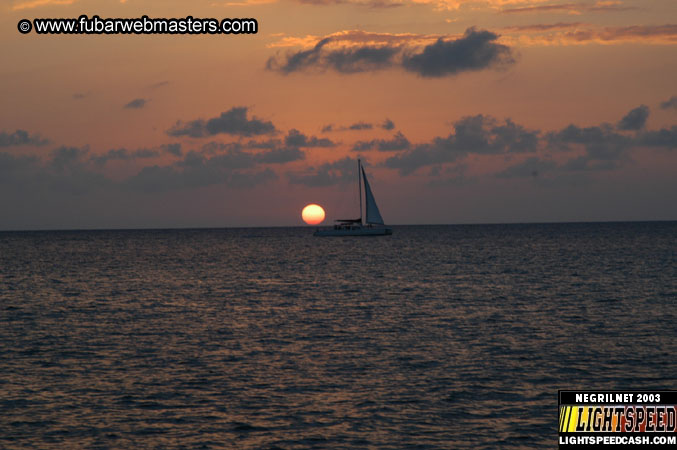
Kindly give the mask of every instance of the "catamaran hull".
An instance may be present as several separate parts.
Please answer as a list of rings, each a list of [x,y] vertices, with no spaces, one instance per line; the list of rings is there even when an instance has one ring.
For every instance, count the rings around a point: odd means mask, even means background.
[[[356,236],[383,236],[392,234],[392,229],[385,227],[380,227],[376,228],[348,229],[335,229],[317,230],[314,234],[314,236],[327,237]]]

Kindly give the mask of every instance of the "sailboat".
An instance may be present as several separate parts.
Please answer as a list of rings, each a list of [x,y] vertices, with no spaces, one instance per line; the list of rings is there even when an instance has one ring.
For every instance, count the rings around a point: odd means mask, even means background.
[[[392,234],[392,229],[385,226],[381,215],[368,182],[366,174],[358,158],[358,184],[360,208],[360,217],[357,219],[338,219],[332,229],[318,229],[313,236],[383,236]],[[365,220],[363,223],[362,208],[362,181],[364,185],[365,197]]]

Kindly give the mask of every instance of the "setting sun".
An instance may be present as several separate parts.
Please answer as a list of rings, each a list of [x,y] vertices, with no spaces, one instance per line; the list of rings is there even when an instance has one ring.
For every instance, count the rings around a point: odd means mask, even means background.
[[[302,218],[307,224],[312,225],[316,225],[322,222],[325,218],[325,213],[324,209],[320,206],[316,204],[310,204],[305,206],[302,212]]]

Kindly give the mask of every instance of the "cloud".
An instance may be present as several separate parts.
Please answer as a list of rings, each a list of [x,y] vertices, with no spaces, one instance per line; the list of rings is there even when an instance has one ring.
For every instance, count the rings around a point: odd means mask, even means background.
[[[334,147],[336,144],[328,138],[318,138],[314,136],[309,137],[295,129],[291,129],[288,133],[284,140],[284,144],[289,147],[297,147],[295,148],[308,147],[312,148],[321,147]]]
[[[648,107],[644,105],[640,105],[639,107],[635,108],[627,113],[618,123],[617,127],[622,130],[633,130],[633,131],[642,129],[645,125],[649,116],[650,111]]]
[[[299,51],[295,53],[291,53],[286,56],[286,60],[281,63],[274,57],[269,58],[266,65],[267,69],[287,74],[312,68],[323,70],[332,69],[340,73],[346,74],[384,69],[393,65],[393,58],[400,51],[398,47],[379,46],[366,46],[354,48],[343,48],[326,51],[322,50],[333,38],[323,38],[312,49]]]
[[[75,100],[81,100],[89,96],[89,92],[83,93],[79,92],[72,94],[72,98]]]
[[[340,5],[352,5],[375,9],[389,9],[404,6],[406,3],[402,1],[378,0],[297,0],[303,4],[308,4],[317,6]]]
[[[604,27],[599,27],[578,23],[560,23],[551,25],[543,24],[503,28],[508,34],[501,39],[507,43],[515,43],[521,45],[582,45],[592,43],[603,44],[607,45],[625,43],[633,43],[671,45],[677,44],[677,25],[672,24],[660,25],[643,25]]]
[[[664,128],[657,130],[645,131],[638,136],[636,141],[638,145],[642,145],[650,147],[663,147],[672,150],[677,150],[677,126],[673,126],[670,128]]]
[[[273,134],[277,131],[272,122],[262,120],[254,116],[250,119],[247,118],[247,107],[234,107],[229,110],[221,113],[219,117],[213,118],[206,120],[200,119],[188,122],[179,121],[166,132],[169,136],[177,136],[204,137],[223,133],[233,135],[249,137],[257,135]]]
[[[470,27],[462,38],[450,41],[445,41],[440,38],[436,43],[425,47],[421,53],[404,54],[403,65],[405,69],[424,77],[441,77],[449,75],[454,75],[460,72],[480,70],[496,66],[505,66],[515,62],[510,48],[502,44],[496,43],[498,35],[488,31],[479,31]]]
[[[227,1],[223,3],[211,3],[212,6],[224,6],[228,7],[233,6],[244,6],[261,5],[273,3],[277,2],[277,0],[244,0],[240,1],[231,2]]]
[[[475,116],[467,116],[454,123],[454,132],[445,137],[436,137],[430,142],[411,146],[404,152],[386,159],[385,166],[397,170],[403,175],[409,175],[421,167],[456,161],[470,154],[508,154],[534,152],[538,149],[540,131],[529,130],[509,119],[501,123],[492,117],[479,114]]]
[[[18,129],[12,133],[0,132],[0,148],[5,147],[28,145],[39,146],[46,145],[49,141],[40,137],[39,135],[31,135],[25,130]]]
[[[387,118],[386,118],[382,124],[381,123],[381,128],[385,129],[386,130],[391,130],[395,128],[395,125],[393,121]]]
[[[129,109],[139,109],[143,108],[146,104],[148,100],[141,98],[137,98],[124,105],[124,108]]]
[[[578,28],[589,25],[581,22],[559,22],[551,24],[535,24],[515,26],[507,26],[502,29],[508,32],[540,32],[574,28]]]
[[[4,184],[9,185],[28,178],[29,172],[35,171],[38,166],[38,158],[34,156],[30,156],[20,155],[16,156],[6,152],[0,152],[0,185]]]
[[[380,151],[386,152],[391,151],[399,151],[408,149],[412,146],[409,141],[401,132],[397,132],[391,140],[376,139],[369,141],[359,141],[355,143],[352,150],[355,151],[366,151],[375,148]]]
[[[397,36],[397,41],[385,39],[394,37],[389,35],[376,35],[381,39],[379,44],[363,44],[360,40],[376,38],[373,34],[349,34],[323,38],[311,49],[288,53],[281,61],[276,57],[269,58],[266,64],[267,69],[286,74],[303,71],[320,71],[333,70],[339,73],[348,74],[369,71],[375,71],[398,67],[425,77],[439,77],[455,75],[461,72],[480,70],[492,67],[504,67],[515,62],[509,46],[497,42],[498,35],[489,31],[468,28],[463,36],[452,39],[440,37],[434,42],[421,48],[411,46],[411,41],[415,38],[421,40],[420,36],[411,35]]]
[[[255,171],[244,171],[239,169],[252,167],[252,161],[232,153],[208,158],[196,152],[189,152],[184,159],[174,164],[166,166],[156,165],[145,167],[138,173],[123,183],[127,188],[135,191],[148,192],[160,192],[184,189],[191,189],[221,184],[231,187],[244,188],[252,187],[276,179],[276,174],[270,169]]]
[[[672,96],[671,98],[663,102],[661,102],[660,107],[663,109],[673,109],[677,110],[677,96]]]
[[[346,5],[376,9],[377,8],[394,8],[402,6],[409,6],[426,5],[431,6],[434,11],[456,11],[462,8],[467,8],[473,11],[486,9],[495,10],[500,10],[506,6],[515,5],[523,6],[526,4],[530,5],[548,2],[549,0],[296,0],[303,4],[310,4],[316,6],[327,6]],[[607,0],[598,2],[598,8],[612,7],[619,2]],[[588,6],[593,7],[596,5],[589,5]]]
[[[353,123],[349,125],[345,125],[335,126],[334,124],[330,124],[323,126],[321,130],[323,133],[332,132],[355,131],[373,130],[376,126],[385,130],[391,130],[395,128],[394,122],[386,118],[381,124],[375,125],[374,123],[362,121],[361,120]]]
[[[37,201],[43,200],[46,195],[82,195],[113,184],[102,175],[87,170],[83,163],[83,157],[88,152],[88,148],[60,147],[51,151],[49,159],[41,159],[34,156],[14,156],[8,153],[0,152],[0,184],[5,186],[3,191],[14,191],[23,198],[27,195],[36,197]]]
[[[182,154],[182,147],[180,143],[173,143],[169,144],[165,144],[160,146],[161,150],[165,151],[167,153],[171,154],[175,156],[181,156]]]
[[[278,63],[277,59],[272,57],[267,60],[266,67],[269,70],[275,70],[286,74],[304,69],[313,65],[317,65],[320,60],[322,47],[332,40],[330,38],[326,38],[321,40],[311,49],[288,54],[284,63]]]
[[[585,150],[585,160],[579,160],[577,164],[585,163],[591,166],[596,164],[596,161],[601,161],[616,160],[625,156],[627,150],[632,146],[633,142],[632,138],[617,133],[612,125],[604,124],[598,126],[586,127],[580,127],[572,124],[557,132],[552,132],[547,134],[548,143],[556,149],[568,151],[574,150],[573,146],[582,146]]]
[[[16,3],[12,6],[12,10],[15,11],[27,9],[32,9],[37,7],[55,5],[69,5],[75,3],[76,0],[28,0],[26,1],[21,1]]]
[[[372,130],[375,126],[369,122],[359,121],[353,123],[349,125],[335,126],[333,124],[329,124],[324,126],[321,131],[324,133],[329,132],[357,131]]]
[[[308,35],[301,37],[280,35],[280,39],[266,46],[270,48],[283,47],[301,47],[305,49],[310,49],[316,46],[323,41],[322,47],[363,47],[368,46],[377,47],[385,45],[395,47],[406,45],[412,47],[431,44],[441,37],[444,37],[449,39],[461,37],[461,35],[420,34],[408,33],[382,33],[359,30],[343,30],[329,34],[323,37],[314,35]]]
[[[51,151],[52,160],[50,166],[54,169],[60,172],[71,170],[75,167],[81,166],[83,157],[90,151],[88,147],[81,148],[77,147],[61,146]]]
[[[255,161],[266,164],[282,164],[301,160],[305,159],[305,153],[296,147],[290,147],[286,148],[282,148],[269,150],[255,155]]]
[[[607,171],[616,169],[631,163],[630,150],[643,147],[656,147],[677,148],[677,128],[641,132],[630,137],[616,132],[616,127],[606,124],[588,127],[581,127],[572,124],[558,131],[545,134],[546,147],[549,151],[544,154],[549,157],[561,151],[573,152],[573,156],[559,164],[553,160],[540,157],[533,157],[499,172],[496,176],[504,178],[531,177],[535,178],[548,174],[551,180],[558,179],[581,182],[580,174],[593,171]],[[638,130],[642,128],[646,119],[642,114],[639,119],[629,113],[622,122],[630,116],[627,122],[628,130]],[[632,111],[643,110],[638,108]]]
[[[88,147],[74,147],[62,146],[54,149],[41,158],[34,156],[14,156],[8,153],[0,152],[0,185],[4,185],[3,191],[13,191],[24,200],[27,196],[36,196],[35,201],[44,201],[45,196],[82,195],[113,184],[102,175],[87,169],[85,157],[89,151]]]
[[[124,148],[120,148],[118,149],[109,149],[106,153],[99,155],[91,155],[90,160],[97,165],[102,166],[113,160],[131,161],[136,159],[151,158],[159,156],[159,151],[150,149],[139,149],[134,151],[130,151]]]
[[[354,73],[379,70],[391,67],[393,64],[393,58],[399,52],[399,48],[385,47],[362,47],[358,48],[351,48],[340,50],[335,50],[328,53],[325,58],[327,66],[338,72],[347,74]]]
[[[526,178],[531,177],[536,178],[546,173],[555,171],[558,167],[554,161],[548,160],[543,160],[537,157],[530,157],[522,162],[509,167],[497,173],[496,176],[500,178]]]
[[[340,160],[323,164],[318,167],[310,167],[305,171],[298,173],[292,173],[288,174],[290,184],[299,184],[311,187],[319,187],[354,182],[357,178],[356,160],[347,157]]]
[[[361,121],[350,125],[347,129],[352,130],[370,130],[374,127],[371,123],[361,122]]]
[[[151,89],[156,89],[168,85],[170,82],[166,80],[164,80],[152,84],[147,87]]]
[[[309,138],[297,130],[291,129],[284,141],[277,139],[273,139],[262,141],[256,141],[252,140],[243,144],[238,142],[226,143],[211,142],[202,146],[202,154],[215,155],[223,161],[227,160],[230,167],[245,168],[250,168],[258,164],[283,164],[306,159],[306,154],[300,149],[304,147],[333,146],[333,142],[313,137]],[[251,152],[252,148],[256,150],[264,149],[266,151]]]
[[[443,168],[439,166],[433,166],[428,176],[435,177],[427,184],[433,187],[446,186],[462,186],[477,182],[477,177],[467,175],[468,169],[468,164],[457,164],[453,166]]]
[[[540,5],[533,5],[504,9],[500,12],[508,14],[539,13],[537,14],[548,13],[563,13],[580,15],[585,12],[618,12],[636,9],[635,7],[629,6],[623,6],[622,2],[618,1],[598,1],[593,4],[580,2],[576,3],[567,3]]]

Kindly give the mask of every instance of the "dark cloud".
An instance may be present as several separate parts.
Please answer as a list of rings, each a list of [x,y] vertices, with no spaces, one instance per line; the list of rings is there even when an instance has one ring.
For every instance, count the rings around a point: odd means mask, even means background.
[[[617,133],[612,125],[606,124],[590,127],[580,127],[572,124],[557,132],[547,133],[547,141],[551,148],[556,150],[573,151],[578,147],[584,150],[583,154],[567,161],[561,168],[566,171],[601,170],[608,170],[619,167],[629,161],[628,151],[636,144],[636,139]]]
[[[508,119],[501,123],[489,116],[481,115],[465,117],[454,123],[454,132],[446,137],[436,137],[431,142],[410,146],[407,151],[389,158],[385,162],[386,167],[397,169],[404,175],[410,174],[419,168],[448,162],[452,162],[469,154],[498,154],[534,152],[538,146],[540,132],[526,129]]]
[[[433,166],[429,174],[433,179],[428,184],[433,187],[446,186],[462,186],[477,182],[477,177],[467,175],[467,171],[468,167],[467,164],[457,164],[451,167],[442,168],[441,166]]]
[[[357,171],[356,160],[347,157],[334,162],[322,164],[320,167],[309,167],[306,171],[299,173],[291,173],[288,175],[290,183],[295,184],[299,184],[312,187],[319,187],[351,182],[355,182],[357,178]]]
[[[93,163],[100,166],[105,164],[110,161],[115,160],[129,161],[139,159],[156,157],[160,155],[159,151],[151,149],[139,149],[134,151],[130,151],[125,148],[121,148],[119,149],[111,149],[105,153],[100,155],[93,155],[89,158]]]
[[[6,152],[0,152],[0,185],[14,183],[18,181],[27,179],[30,172],[36,171],[39,162],[37,157],[20,155],[16,156]]]
[[[40,137],[39,135],[30,135],[26,130],[17,129],[14,133],[0,132],[0,148],[3,147],[20,146],[24,145],[41,146],[47,144],[49,141]]]
[[[255,155],[255,160],[260,163],[269,164],[282,164],[305,159],[305,153],[298,148],[294,147],[287,147],[289,148],[272,149]]]
[[[170,82],[166,80],[164,80],[152,84],[148,86],[151,89],[156,89],[168,85]]]
[[[637,144],[650,147],[662,147],[673,150],[677,149],[677,126],[673,126],[670,128],[664,128],[659,130],[645,131],[638,136],[636,140]]]
[[[225,143],[211,142],[202,146],[202,154],[228,158],[231,162],[230,167],[248,168],[258,164],[283,164],[306,159],[305,154],[300,148],[324,145],[329,147],[329,143],[313,137],[309,138],[296,130],[291,130],[287,138],[291,137],[288,144],[278,139],[259,141],[252,140],[246,143]],[[250,150],[262,150],[266,151],[253,152]]]
[[[560,151],[576,151],[580,153],[559,165],[551,160],[533,157],[499,172],[496,176],[504,178],[527,177],[538,177],[549,173],[551,180],[560,179],[579,182],[583,180],[576,176],[585,172],[614,170],[631,162],[629,150],[639,147],[658,147],[677,148],[677,128],[641,132],[631,137],[616,132],[616,127],[609,124],[589,127],[580,127],[572,124],[559,131],[547,133],[545,140],[551,150]],[[644,127],[648,111],[639,106],[622,119],[622,128],[628,130],[638,130]],[[635,117],[639,111],[639,118]]]
[[[391,130],[395,128],[395,125],[393,121],[387,118],[386,118],[382,124],[381,123],[381,128],[385,129],[386,130]]]
[[[32,156],[14,156],[7,153],[0,153],[0,184],[6,184],[7,189],[14,190],[21,195],[37,195],[36,200],[41,200],[46,196],[63,195],[81,195],[98,190],[103,187],[109,187],[114,184],[103,175],[87,170],[85,157],[89,151],[87,147],[82,148],[62,146],[52,150],[47,158],[40,158]]]
[[[640,105],[639,107],[633,109],[626,114],[619,122],[617,126],[620,130],[633,131],[642,129],[645,125],[649,116],[650,112],[648,107],[644,105]]]
[[[345,74],[386,69],[397,66],[424,77],[437,77],[450,76],[466,71],[472,71],[511,64],[515,61],[511,49],[507,46],[496,42],[498,35],[488,31],[469,28],[462,37],[454,40],[447,40],[440,38],[434,43],[426,46],[421,50],[406,49],[404,45],[389,43],[376,46],[362,43],[354,46],[336,48],[327,46],[337,38],[328,37],[321,40],[311,49],[288,53],[280,62],[277,57],[270,57],[266,65],[267,69],[287,74],[294,72],[313,70],[332,70]]]
[[[117,160],[120,161],[130,161],[158,157],[163,153],[167,153],[178,157],[182,156],[181,143],[172,143],[170,144],[163,144],[156,148],[143,148],[135,150],[129,150],[125,148],[111,149],[102,154],[93,155],[88,159],[97,166],[102,166],[111,161]]]
[[[161,149],[165,152],[171,154],[175,156],[181,156],[182,154],[182,147],[180,143],[172,143],[170,144],[165,144],[160,146]]]
[[[397,132],[391,140],[376,139],[369,141],[359,141],[355,143],[352,150],[355,151],[367,151],[375,148],[380,151],[398,151],[410,149],[411,144],[407,138],[400,132]]]
[[[373,130],[375,125],[369,122],[359,121],[349,125],[335,126],[332,124],[326,125],[322,128],[322,132],[335,132],[354,131]],[[385,129],[384,127],[385,123],[380,127]]]
[[[144,108],[148,100],[141,98],[137,98],[124,105],[124,108],[129,109],[139,109]]]
[[[496,176],[500,178],[536,178],[543,175],[545,173],[549,173],[557,170],[558,166],[554,161],[548,160],[543,160],[537,157],[530,157],[522,162],[509,167],[497,173]]]
[[[208,158],[203,154],[193,151],[187,153],[183,160],[174,164],[179,167],[185,167],[201,166],[208,162],[211,167],[217,167],[230,170],[237,169],[246,169],[253,168],[256,163],[254,155],[237,148],[229,148],[226,152],[220,153]]]
[[[380,151],[396,151],[409,149],[411,145],[409,141],[401,132],[397,132],[391,140],[378,140],[376,143],[376,148]]]
[[[157,192],[204,187],[219,184],[241,188],[252,187],[278,178],[273,171],[268,169],[258,171],[254,170],[242,170],[253,168],[255,164],[254,157],[250,154],[232,150],[226,153],[207,158],[202,154],[192,151],[187,153],[183,160],[167,166],[156,165],[145,167],[137,174],[124,182],[125,187],[136,191],[149,192]]]
[[[51,151],[51,161],[50,166],[57,171],[62,172],[72,170],[77,167],[81,167],[84,157],[89,151],[88,147],[79,148],[79,147],[61,146]]]
[[[454,148],[453,143],[453,134],[448,138],[434,138],[432,142],[416,145],[411,149],[401,154],[390,157],[385,161],[385,166],[392,169],[397,169],[401,175],[408,175],[422,167],[451,162],[463,157],[467,154]]]
[[[352,124],[347,128],[350,130],[370,130],[374,127],[371,123],[359,122],[356,123]]]
[[[276,129],[272,122],[262,120],[254,116],[250,119],[247,118],[247,107],[235,107],[223,113],[218,117],[206,120],[200,119],[188,122],[178,122],[171,128],[166,133],[172,136],[179,136],[202,137],[220,134],[228,134],[249,137],[257,135],[263,135],[276,133]]]
[[[267,69],[278,71],[284,74],[311,69],[325,70],[330,69],[346,74],[385,69],[392,66],[394,62],[394,58],[400,51],[400,47],[382,46],[369,46],[353,47],[329,50],[322,49],[331,42],[332,38],[321,39],[312,49],[287,54],[284,61],[280,62],[274,57],[269,58],[266,64]]]
[[[379,47],[371,46],[364,46],[362,47],[331,51],[326,56],[326,63],[328,67],[338,72],[347,74],[354,73],[379,70],[391,67],[394,63],[393,59],[400,50],[400,48],[384,46]]]
[[[514,60],[511,50],[508,46],[494,42],[499,38],[497,34],[484,30],[478,30],[471,28],[465,31],[464,36],[456,40],[444,41],[441,37],[436,43],[426,46],[421,53],[404,54],[403,65],[405,69],[424,77],[441,77],[449,75],[454,75],[460,72],[481,70],[494,66],[513,64]]]
[[[557,149],[564,150],[572,150],[572,145],[578,145],[583,146],[590,159],[597,160],[609,160],[616,159],[624,155],[633,143],[632,139],[616,132],[613,126],[605,124],[599,126],[587,127],[582,128],[572,124],[557,132],[548,133],[547,138],[550,145]]]
[[[282,148],[283,144],[282,140],[278,139],[269,139],[267,140],[260,140],[262,141],[251,140],[246,143],[241,145],[241,147],[252,149],[271,149]]]
[[[257,164],[282,164],[305,159],[305,154],[299,147],[309,146],[310,142],[300,146],[286,145],[280,140],[268,140],[264,141],[250,141],[244,145],[239,143],[210,143],[203,146],[203,153],[215,155],[216,160],[220,160],[229,167],[234,168],[249,168],[253,167]],[[265,151],[259,152],[252,152],[247,150],[249,149],[265,149]],[[293,132],[291,136],[297,136]]]
[[[663,109],[673,109],[677,110],[677,96],[672,96],[671,98],[661,103],[660,106]]]
[[[334,147],[336,144],[328,138],[318,138],[314,136],[309,137],[295,129],[291,129],[286,137],[285,136],[284,144],[289,147],[294,147],[298,148],[307,147],[313,148],[314,147]]]
[[[71,97],[75,100],[81,100],[89,96],[89,95],[88,91],[87,93],[74,93]]]
[[[266,64],[266,68],[269,70],[275,70],[287,74],[293,72],[300,71],[312,66],[318,65],[321,59],[321,51],[324,46],[331,41],[331,38],[326,38],[321,40],[310,50],[299,51],[295,53],[288,53],[286,56],[286,61],[280,64],[275,57],[269,58]]]

